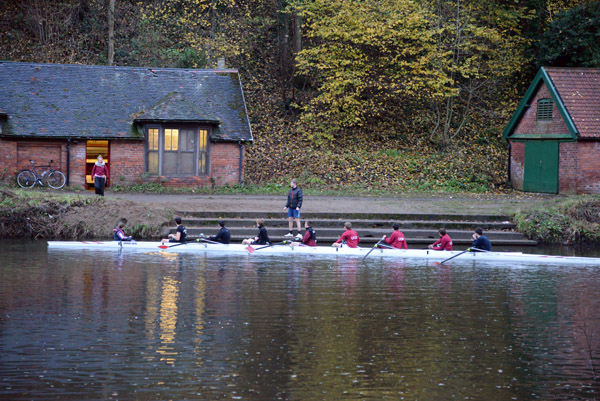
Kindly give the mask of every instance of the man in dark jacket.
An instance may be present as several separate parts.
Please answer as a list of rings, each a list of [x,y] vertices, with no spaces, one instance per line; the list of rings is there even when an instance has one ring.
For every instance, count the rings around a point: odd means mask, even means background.
[[[481,228],[477,228],[474,231],[473,237],[472,235],[473,240],[471,248],[476,248],[472,251],[484,250],[482,251],[492,251],[491,243],[487,237],[483,235],[483,232]]]
[[[286,206],[283,208],[288,210],[289,226],[289,233],[284,236],[287,237],[293,237],[293,222],[295,218],[297,226],[298,234],[295,236],[299,239],[302,239],[302,235],[300,233],[301,229],[300,216],[300,210],[302,206],[303,197],[301,189],[297,185],[297,181],[294,177],[290,183],[291,188],[289,191]]]
[[[230,242],[230,234],[229,230],[225,227],[225,221],[221,220],[218,223],[220,229],[217,235],[215,236],[210,236],[208,239],[212,241],[221,243],[225,244],[229,244]]]

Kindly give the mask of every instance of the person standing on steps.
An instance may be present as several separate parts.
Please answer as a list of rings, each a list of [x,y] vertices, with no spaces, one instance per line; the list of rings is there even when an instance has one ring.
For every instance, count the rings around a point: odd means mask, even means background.
[[[476,228],[472,236],[473,240],[471,248],[477,248],[471,250],[477,252],[482,250],[492,252],[492,247],[491,243],[487,237],[483,235],[483,232],[481,228]]]
[[[283,210],[288,210],[289,229],[289,233],[284,236],[287,237],[293,237],[293,225],[295,219],[297,226],[298,232],[296,236],[297,239],[302,239],[302,235],[300,233],[301,229],[300,216],[300,211],[302,206],[303,198],[302,190],[298,186],[295,178],[291,180],[290,185],[291,189],[289,191],[286,205]]]
[[[102,196],[104,196],[104,190],[106,185],[109,178],[109,172],[108,167],[103,160],[102,155],[98,155],[97,160],[92,169],[91,177],[94,182],[95,194]]]

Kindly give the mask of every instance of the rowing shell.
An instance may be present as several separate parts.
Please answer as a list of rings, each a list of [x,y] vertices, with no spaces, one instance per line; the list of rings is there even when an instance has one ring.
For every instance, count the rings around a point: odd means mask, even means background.
[[[230,254],[275,255],[288,255],[293,254],[304,255],[347,256],[364,257],[370,251],[369,258],[382,257],[409,259],[423,259],[435,261],[443,261],[464,251],[444,251],[391,249],[383,248],[351,248],[345,247],[339,248],[320,246],[315,247],[305,246],[275,245],[268,247],[254,246],[253,250],[244,245],[236,244],[214,244],[193,242],[182,244],[151,242],[86,241],[48,241],[49,250],[64,250],[81,249],[114,251],[125,250],[178,252],[214,252],[220,254]],[[600,265],[600,258],[560,256],[531,254],[516,252],[466,252],[452,260],[457,262],[476,261],[482,261],[508,263],[520,263],[578,265]]]

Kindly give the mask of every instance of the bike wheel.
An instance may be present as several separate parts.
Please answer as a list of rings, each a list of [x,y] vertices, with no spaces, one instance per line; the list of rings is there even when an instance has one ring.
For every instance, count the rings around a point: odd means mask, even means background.
[[[50,187],[54,189],[58,189],[62,188],[65,184],[66,180],[64,175],[63,173],[58,171],[54,171],[47,175],[47,183]]]
[[[20,187],[25,188],[30,188],[34,186],[36,182],[36,178],[33,172],[29,170],[23,170],[18,174],[17,178],[17,182]]]

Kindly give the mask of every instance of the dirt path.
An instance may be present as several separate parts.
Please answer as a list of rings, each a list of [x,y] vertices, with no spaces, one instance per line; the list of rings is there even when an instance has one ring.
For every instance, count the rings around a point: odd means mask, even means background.
[[[553,195],[527,194],[515,194],[506,195],[483,195],[461,194],[457,195],[439,194],[416,195],[404,194],[394,197],[356,197],[304,196],[303,212],[375,212],[400,213],[441,213],[474,214],[507,214],[513,211],[550,199]],[[152,208],[164,208],[189,211],[199,210],[222,211],[276,211],[282,209],[286,201],[286,192],[280,196],[264,195],[175,195],[145,194],[107,193],[107,198],[123,199]]]

